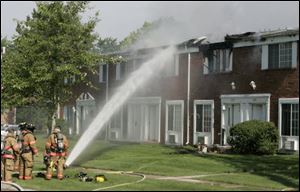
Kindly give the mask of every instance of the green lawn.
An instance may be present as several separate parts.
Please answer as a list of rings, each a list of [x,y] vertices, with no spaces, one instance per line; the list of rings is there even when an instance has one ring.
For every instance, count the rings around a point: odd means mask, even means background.
[[[146,178],[143,182],[106,189],[109,190],[229,190],[279,190],[287,188],[299,189],[299,173],[298,169],[299,159],[299,155],[281,155],[267,156],[216,154],[199,155],[193,152],[193,147],[171,147],[155,144],[110,143],[102,141],[96,141],[74,162],[72,166],[64,172],[70,177],[62,181],[57,181],[55,178],[50,181],[46,181],[42,178],[36,178],[30,181],[17,181],[17,183],[26,188],[41,190],[89,190],[118,185],[118,184],[135,182],[141,179],[140,177],[117,174],[105,173],[109,181],[102,183],[87,183],[81,182],[73,176],[84,168],[90,168],[121,171],[131,171],[148,175],[167,176],[179,176],[208,175],[204,177],[192,178],[196,181],[204,181],[204,183],[194,183],[172,180],[160,180],[153,178]],[[43,146],[46,138],[38,135],[38,146],[40,152],[36,159],[35,170],[43,170],[42,157]],[[93,169],[85,170],[91,177],[97,174]],[[75,145],[76,139],[71,140],[71,146]],[[211,174],[225,174],[223,175],[208,176]]]

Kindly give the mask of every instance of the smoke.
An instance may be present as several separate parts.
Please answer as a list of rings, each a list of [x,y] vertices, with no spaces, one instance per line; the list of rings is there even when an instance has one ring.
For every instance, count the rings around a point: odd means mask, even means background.
[[[209,42],[219,42],[224,41],[224,36],[227,34],[234,34],[247,32],[251,31],[256,32],[267,30],[273,30],[287,28],[294,28],[299,26],[299,2],[201,2],[176,1],[174,2],[151,2],[146,10],[146,14],[150,21],[155,21],[161,18],[163,21],[159,27],[144,36],[143,39],[135,44],[134,48],[151,47],[180,43],[196,37],[207,36]]]

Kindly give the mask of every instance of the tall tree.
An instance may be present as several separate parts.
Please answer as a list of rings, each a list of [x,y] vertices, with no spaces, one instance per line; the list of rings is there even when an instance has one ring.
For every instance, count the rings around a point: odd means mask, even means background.
[[[120,45],[121,49],[125,49],[130,47],[131,46],[136,42],[139,40],[146,34],[155,28],[155,26],[156,22],[149,22],[145,21],[142,27],[132,32],[120,42]]]
[[[120,50],[120,46],[116,38],[109,37],[105,38],[102,38],[100,37],[97,42],[95,48],[96,51],[100,53],[112,53]]]
[[[94,41],[96,40],[96,36],[93,31],[98,20],[98,12],[85,23],[81,23],[81,14],[85,12],[88,8],[88,2],[84,1],[70,1],[66,2],[58,1],[51,1],[41,2],[36,3],[36,9],[34,9],[31,16],[27,16],[26,21],[19,21],[16,28],[17,34],[14,38],[13,42],[14,46],[13,50],[7,52],[3,60],[1,67],[1,83],[3,83],[4,89],[1,95],[1,108],[2,106],[2,99],[5,106],[20,106],[33,104],[37,104],[48,107],[48,128],[51,128],[52,121],[54,117],[57,105],[68,101],[72,94],[72,87],[77,84],[82,82],[91,84],[83,71],[89,71],[96,72],[98,62],[102,59],[99,55],[92,51]],[[74,79],[66,84],[67,79]]]

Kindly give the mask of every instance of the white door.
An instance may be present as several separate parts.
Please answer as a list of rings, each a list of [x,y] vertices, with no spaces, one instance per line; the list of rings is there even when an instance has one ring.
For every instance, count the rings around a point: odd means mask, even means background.
[[[213,134],[212,135],[213,125],[213,107],[212,102],[206,102],[206,104],[200,102],[194,101],[197,102],[194,106],[194,144],[198,144],[199,143],[208,145],[212,145],[213,143],[213,138],[212,140]]]
[[[223,137],[224,144],[227,144],[227,138],[230,134],[229,130],[230,130],[231,127],[241,122],[241,115],[240,104],[238,103],[236,104],[225,104],[224,119],[224,123],[225,131]]]
[[[148,129],[147,134],[147,141],[154,142],[158,142],[159,128],[159,118],[158,105],[155,105],[151,104],[153,105],[148,105],[148,118],[146,118],[147,120],[147,124],[146,128]]]
[[[183,143],[183,101],[167,101],[166,110],[166,138],[165,140],[167,144],[182,145]]]
[[[156,142],[158,141],[159,129],[159,120],[158,106],[160,105],[150,104],[129,104],[128,111],[128,132],[129,130],[128,139],[131,141],[141,141],[145,142],[149,141],[151,142],[155,141]]]
[[[142,110],[141,109],[141,105],[135,104],[130,104],[128,107],[128,137],[127,137],[129,141],[135,141],[137,142],[141,140],[141,114]]]

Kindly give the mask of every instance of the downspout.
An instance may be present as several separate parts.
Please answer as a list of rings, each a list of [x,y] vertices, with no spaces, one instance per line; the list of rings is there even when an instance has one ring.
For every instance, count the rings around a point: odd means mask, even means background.
[[[109,77],[108,79],[109,69],[109,64],[105,64],[107,65],[106,76],[106,105],[108,102],[108,81]],[[108,138],[108,127],[109,129],[108,124],[106,124],[106,135],[105,139],[107,142]]]
[[[187,87],[187,140],[186,144],[189,144],[189,137],[190,121],[189,115],[190,99],[190,64],[191,56],[189,51],[188,56],[188,72]]]

